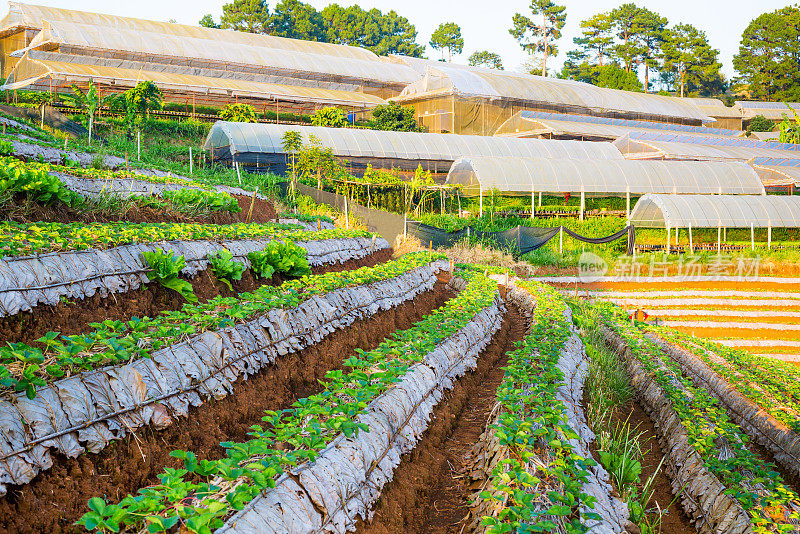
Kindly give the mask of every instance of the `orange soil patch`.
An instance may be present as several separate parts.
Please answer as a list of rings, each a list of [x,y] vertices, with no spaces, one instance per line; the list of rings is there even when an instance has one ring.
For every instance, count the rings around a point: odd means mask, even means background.
[[[672,327],[676,330],[697,336],[713,340],[718,339],[757,340],[800,340],[800,331],[769,330],[761,329],[757,330],[753,329],[720,328],[692,327]]]

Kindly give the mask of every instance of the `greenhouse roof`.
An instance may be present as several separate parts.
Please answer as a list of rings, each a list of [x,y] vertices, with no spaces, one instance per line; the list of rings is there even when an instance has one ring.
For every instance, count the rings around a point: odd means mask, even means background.
[[[607,195],[655,193],[730,194],[764,195],[764,188],[758,176],[752,168],[742,163],[634,161],[624,160],[577,160],[509,157],[472,157],[461,157],[454,162],[448,175],[446,183],[463,185],[465,194],[473,195],[496,188],[505,193],[528,194],[535,192],[558,193],[585,193],[591,195]]]
[[[731,118],[740,119],[742,118],[742,114],[740,110],[734,107],[727,107],[721,100],[712,98],[691,98],[687,97],[685,100],[695,105],[703,112],[712,117],[719,118]]]
[[[92,80],[96,83],[122,88],[132,87],[142,80],[150,80],[165,92],[195,93],[210,96],[239,97],[260,100],[274,100],[347,105],[367,108],[386,103],[382,98],[363,93],[315,88],[292,85],[285,85],[221,78],[216,78],[72,63],[35,59],[30,56],[30,52],[17,64],[3,89],[15,89],[37,83],[47,83],[50,79],[57,83],[71,83]]]
[[[671,97],[603,88],[582,82],[481,68],[446,65],[432,61],[422,78],[406,87],[396,99],[400,102],[412,101],[440,94],[455,94],[493,99],[501,98],[573,107],[601,113],[613,112],[705,122],[714,121],[692,104]],[[417,65],[419,60],[413,60]]]
[[[765,186],[785,186],[793,184],[800,184],[800,167],[782,166],[758,165],[753,165],[754,168],[761,178],[762,182]]]
[[[499,127],[495,135],[506,135],[513,136],[540,129],[541,121],[545,120],[557,131],[563,133],[576,133],[580,135],[582,131],[590,134],[617,137],[635,130],[657,130],[661,131],[690,133],[713,136],[729,136],[734,137],[741,136],[744,132],[737,130],[636,120],[536,111],[524,110],[516,113]]]
[[[122,30],[131,30],[156,33],[177,38],[188,37],[270,48],[377,61],[379,57],[367,49],[357,47],[293,39],[268,35],[202,27],[101,14],[68,9],[41,6],[10,2],[8,15],[0,23],[0,36],[24,29],[32,29],[41,30],[44,20],[53,22],[64,21]]]
[[[790,150],[752,146],[745,146],[735,143],[739,138],[711,138],[707,137],[647,135],[643,132],[633,132],[616,140],[614,144],[630,159],[722,159],[727,160],[754,161],[758,158],[768,158],[773,161],[800,158],[796,150]],[[740,139],[755,144],[767,144],[761,141]],[[661,139],[681,139],[680,142],[663,140]]]
[[[744,119],[751,119],[759,114],[770,120],[781,120],[784,114],[791,118],[793,116],[791,112],[790,107],[800,111],[800,103],[767,102],[761,101],[735,101],[735,108],[739,109]]]
[[[574,159],[622,159],[621,153],[611,143],[591,143],[576,141],[567,141],[503,138],[467,135],[381,131],[352,128],[300,127],[287,125],[240,123],[218,121],[212,127],[207,137],[204,148],[217,155],[221,148],[233,155],[247,153],[284,154],[281,137],[288,131],[299,131],[307,144],[311,135],[320,140],[321,144],[332,149],[335,155],[344,157],[385,158],[411,160],[442,160],[451,162],[462,155],[496,155],[528,157],[544,157]]]
[[[800,227],[800,196],[792,196],[704,195],[677,195],[647,194],[639,199],[630,216],[631,224],[639,227],[660,228],[686,228],[690,226],[694,228],[746,228],[752,225],[759,228],[770,227]]]
[[[104,57],[122,58],[121,53],[143,57],[145,61],[208,68],[215,63],[221,64],[222,70],[231,70],[231,64],[255,67],[261,70],[304,73],[362,79],[404,85],[416,80],[418,76],[415,71],[406,66],[385,61],[321,54],[311,50],[289,50],[233,41],[212,39],[207,36],[197,37],[129,28],[114,28],[56,20],[44,22],[41,32],[34,38],[28,48],[41,48],[47,50],[64,47],[78,47],[105,52]],[[24,50],[14,54],[20,55]]]

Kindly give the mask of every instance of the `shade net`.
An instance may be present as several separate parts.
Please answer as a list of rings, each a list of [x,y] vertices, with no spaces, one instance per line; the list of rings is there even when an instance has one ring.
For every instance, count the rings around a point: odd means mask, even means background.
[[[628,255],[632,252],[635,241],[635,230],[633,226],[629,226],[612,235],[598,238],[593,238],[582,236],[562,226],[552,228],[519,226],[504,231],[492,232],[481,231],[471,226],[452,232],[448,232],[440,228],[415,221],[407,221],[407,233],[417,238],[424,244],[436,248],[448,248],[465,239],[473,239],[494,242],[499,248],[511,250],[515,255],[522,255],[542,247],[558,235],[561,228],[569,236],[582,242],[593,244],[606,244],[625,238],[629,241],[627,245]]]

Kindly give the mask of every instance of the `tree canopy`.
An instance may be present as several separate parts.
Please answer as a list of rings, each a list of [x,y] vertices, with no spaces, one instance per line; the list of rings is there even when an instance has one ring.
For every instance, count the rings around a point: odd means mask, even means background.
[[[643,88],[642,84],[637,75],[633,72],[629,72],[615,63],[608,63],[602,66],[590,64],[587,60],[581,63],[577,63],[568,59],[565,63],[558,77],[589,83],[596,86],[629,91],[642,92]]]
[[[541,70],[542,76],[547,76],[547,60],[549,56],[557,54],[557,48],[555,42],[561,37],[563,28],[566,22],[566,7],[555,4],[552,0],[531,0],[530,11],[535,20],[516,12],[512,18],[512,26],[508,32],[519,42],[521,47],[532,55],[538,52],[542,54],[542,66]]]
[[[464,40],[461,33],[461,29],[455,22],[446,22],[440,24],[433,33],[430,40],[430,44],[433,49],[442,51],[442,58],[444,58],[444,50],[448,50],[448,61],[452,61],[452,53],[459,54],[463,51],[464,44]]]
[[[682,98],[685,94],[696,95],[707,95],[722,92],[725,88],[725,83],[720,72],[721,64],[717,60],[719,51],[711,47],[705,33],[690,24],[679,24],[665,32],[662,54],[663,58],[662,77],[673,86]]]
[[[498,69],[499,70],[503,70],[502,58],[497,54],[493,52],[483,50],[481,51],[476,51],[471,54],[468,59],[468,64],[471,66],[475,66]]]
[[[265,0],[233,0],[223,6],[223,14],[218,26],[211,15],[206,15],[198,22],[201,26],[214,28],[218,27],[253,33],[262,33],[285,37],[363,47],[379,55],[398,54],[421,58],[425,48],[416,43],[417,33],[416,28],[409,21],[392,10],[385,14],[377,9],[364,10],[357,5],[346,7],[333,3],[318,12],[312,5],[296,0],[280,0],[271,13]]]
[[[382,105],[378,106],[371,111],[374,119],[371,123],[371,127],[377,130],[402,131],[418,132],[422,130],[417,123],[414,116],[414,111],[412,108],[403,106],[391,101],[388,105]]]
[[[743,33],[738,54],[733,57],[734,68],[741,76],[740,81],[747,84],[751,98],[765,100],[800,101],[800,70],[797,65],[800,54],[800,9],[796,6],[789,6],[770,13],[765,13],[752,20]]]

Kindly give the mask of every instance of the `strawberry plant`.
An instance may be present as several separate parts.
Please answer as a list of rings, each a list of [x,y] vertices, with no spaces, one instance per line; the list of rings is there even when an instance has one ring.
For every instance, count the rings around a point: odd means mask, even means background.
[[[185,258],[181,255],[175,255],[170,251],[157,250],[149,252],[143,252],[142,255],[149,268],[147,275],[150,279],[155,281],[167,288],[176,291],[186,299],[189,303],[196,303],[198,300],[194,293],[192,286],[189,282],[178,278],[180,271],[185,267],[186,263]]]
[[[262,491],[275,486],[275,480],[287,470],[316,459],[318,453],[338,435],[353,436],[370,429],[364,424],[355,422],[356,417],[366,412],[370,401],[390,388],[402,378],[414,364],[420,362],[436,345],[465,327],[477,313],[494,302],[497,290],[494,282],[473,272],[461,272],[468,284],[457,296],[407,330],[394,333],[375,349],[368,352],[358,351],[343,362],[343,370],[329,371],[322,383],[322,392],[297,401],[289,409],[265,412],[262,424],[251,427],[250,440],[240,443],[224,442],[225,457],[218,460],[199,460],[191,451],[174,451],[171,455],[184,461],[183,469],[167,469],[160,476],[161,484],[141,488],[136,497],[128,495],[117,506],[125,511],[119,523],[126,530],[146,529],[158,533],[165,518],[185,532],[206,533],[223,525],[222,519],[233,511],[241,509]],[[91,526],[88,520],[94,518],[90,510],[78,523],[90,530],[101,530],[98,525]]]
[[[230,282],[241,280],[245,267],[243,263],[233,261],[233,257],[232,253],[226,250],[221,250],[213,254],[208,255],[208,260],[212,270],[216,277],[222,282],[231,290],[234,290]]]

